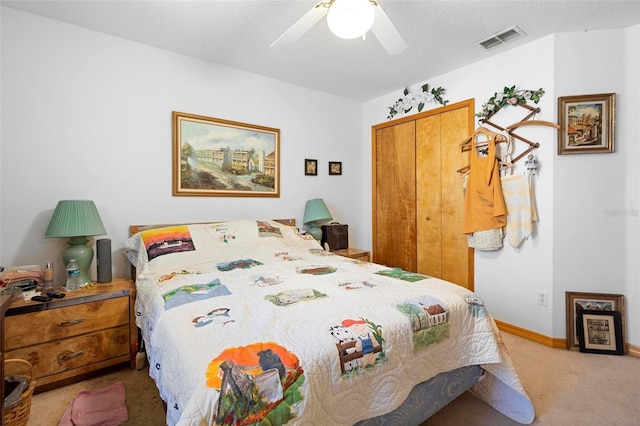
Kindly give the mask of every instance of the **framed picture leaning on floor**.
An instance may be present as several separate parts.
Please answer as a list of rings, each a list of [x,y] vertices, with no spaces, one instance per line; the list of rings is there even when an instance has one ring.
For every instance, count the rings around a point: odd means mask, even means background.
[[[584,310],[607,311],[616,311],[620,312],[622,332],[624,338],[625,318],[624,296],[620,294],[573,292],[565,292],[566,300],[566,333],[567,349],[574,350],[579,350],[579,344],[577,326],[577,315],[579,311]]]
[[[578,336],[580,352],[622,355],[624,354],[624,345],[622,331],[621,317],[620,312],[614,311],[601,311],[579,310],[577,320]]]

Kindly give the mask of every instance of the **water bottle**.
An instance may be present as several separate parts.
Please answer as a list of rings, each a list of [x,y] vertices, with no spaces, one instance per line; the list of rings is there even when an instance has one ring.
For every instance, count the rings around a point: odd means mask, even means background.
[[[67,291],[72,291],[77,290],[80,286],[80,280],[79,276],[80,274],[79,267],[75,259],[70,259],[69,263],[66,267],[67,279],[65,287]]]

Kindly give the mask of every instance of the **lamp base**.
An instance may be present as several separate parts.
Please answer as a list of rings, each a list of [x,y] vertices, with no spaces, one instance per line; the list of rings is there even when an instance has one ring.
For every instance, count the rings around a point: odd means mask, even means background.
[[[316,224],[310,224],[308,229],[307,232],[308,234],[312,235],[315,240],[320,241],[322,237],[322,229]]]
[[[80,287],[92,282],[89,272],[89,267],[93,259],[93,249],[87,245],[88,239],[83,236],[79,237],[71,237],[68,242],[69,247],[64,250],[62,254],[63,262],[63,266],[66,268],[71,259],[75,259],[79,267],[80,271],[79,279],[80,281]]]

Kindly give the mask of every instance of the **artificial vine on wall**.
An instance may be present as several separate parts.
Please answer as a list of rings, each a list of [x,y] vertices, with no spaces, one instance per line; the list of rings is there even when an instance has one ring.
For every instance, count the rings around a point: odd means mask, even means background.
[[[437,103],[445,106],[449,101],[442,98],[442,97],[446,90],[442,87],[434,88],[430,88],[429,84],[425,84],[421,86],[421,91],[417,93],[411,92],[410,86],[406,86],[403,92],[403,97],[399,98],[393,106],[389,107],[389,114],[387,118],[391,119],[400,112],[407,113],[417,106],[417,112],[421,112],[424,107],[425,103]]]
[[[503,107],[509,105],[517,106],[518,105],[526,105],[529,100],[533,101],[536,105],[540,100],[540,98],[544,95],[545,91],[541,88],[537,90],[527,90],[517,89],[516,86],[506,87],[506,85],[501,93],[495,93],[484,105],[483,103],[481,112],[475,115],[485,120]]]

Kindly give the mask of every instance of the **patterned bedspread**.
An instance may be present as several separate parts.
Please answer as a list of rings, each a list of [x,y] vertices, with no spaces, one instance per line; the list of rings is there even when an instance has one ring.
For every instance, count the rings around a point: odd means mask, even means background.
[[[349,259],[323,251],[316,241],[276,222],[247,220],[210,224],[187,225],[142,231],[126,241],[128,256],[137,269],[137,324],[143,331],[151,373],[167,406],[167,423],[173,425],[254,424],[289,425],[346,425],[389,412],[401,404],[414,386],[440,373],[469,365],[480,365],[488,372],[473,390],[493,406],[520,423],[532,423],[534,409],[517,376],[497,330],[481,299],[466,289],[441,280],[380,265]]]

